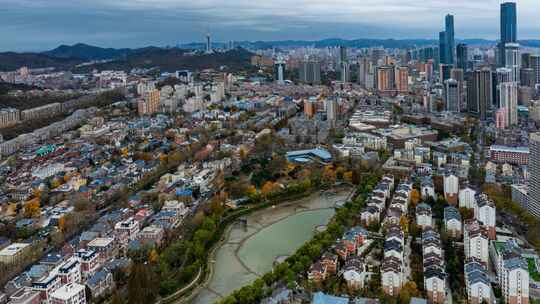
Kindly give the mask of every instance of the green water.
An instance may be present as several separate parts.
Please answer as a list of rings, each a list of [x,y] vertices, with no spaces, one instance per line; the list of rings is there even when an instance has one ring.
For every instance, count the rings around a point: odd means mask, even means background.
[[[229,294],[233,291],[252,282],[259,276],[271,270],[276,257],[291,254],[314,235],[316,227],[327,223],[334,214],[334,204],[338,201],[343,201],[349,192],[341,192],[334,195],[315,195],[290,205],[266,209],[248,216],[248,227],[246,228],[241,225],[234,225],[227,234],[227,241],[216,251],[214,262],[214,272],[209,282],[194,299],[192,303],[197,304],[212,303]]]

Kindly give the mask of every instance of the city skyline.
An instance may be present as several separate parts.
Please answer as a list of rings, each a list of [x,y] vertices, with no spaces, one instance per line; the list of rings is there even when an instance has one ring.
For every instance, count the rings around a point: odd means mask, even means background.
[[[80,0],[72,1],[59,0],[49,1],[40,0],[24,1],[6,0],[6,9],[0,12],[0,24],[4,30],[1,51],[40,51],[50,49],[62,44],[71,44],[81,42],[107,47],[138,47],[150,45],[160,46],[202,41],[210,29],[214,41],[243,40],[315,40],[337,37],[346,39],[365,38],[385,38],[436,39],[442,24],[441,20],[447,14],[455,15],[455,37],[459,39],[466,38],[496,39],[500,37],[499,22],[499,0],[479,1],[434,1],[419,3],[415,1],[397,1],[393,0],[356,2],[349,0],[340,0],[331,4],[324,1],[274,1],[262,4],[239,0],[221,3],[211,0],[194,2],[166,0],[123,0],[114,2],[99,0],[89,3]],[[539,39],[540,26],[535,21],[535,0],[523,0],[518,3],[519,39]]]

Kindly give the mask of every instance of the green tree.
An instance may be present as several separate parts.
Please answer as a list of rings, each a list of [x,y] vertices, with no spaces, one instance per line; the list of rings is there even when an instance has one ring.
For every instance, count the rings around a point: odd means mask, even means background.
[[[158,287],[158,281],[154,272],[147,263],[145,263],[135,260],[132,267],[128,280],[128,303],[133,304],[141,304],[152,303],[157,295]]]

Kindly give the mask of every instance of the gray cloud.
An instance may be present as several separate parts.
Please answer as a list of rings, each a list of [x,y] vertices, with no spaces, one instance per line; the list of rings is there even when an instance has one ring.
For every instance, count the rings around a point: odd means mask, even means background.
[[[216,40],[265,40],[288,39],[318,39],[331,37],[354,38],[436,38],[443,25],[443,18],[446,13],[454,13],[456,20],[456,36],[466,38],[497,38],[499,31],[499,0],[434,0],[428,1],[406,0],[279,0],[264,1],[243,0],[53,0],[3,0],[0,12],[0,26],[2,33],[1,50],[43,50],[52,48],[62,43],[84,42],[108,47],[133,47],[151,45],[168,45],[200,40],[209,29]],[[520,38],[539,38],[540,27],[535,14],[540,8],[539,0],[518,0]]]

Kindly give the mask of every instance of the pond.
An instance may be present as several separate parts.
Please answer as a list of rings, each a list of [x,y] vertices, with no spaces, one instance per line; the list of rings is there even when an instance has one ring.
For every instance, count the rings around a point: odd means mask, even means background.
[[[194,299],[191,303],[198,304],[213,303],[237,289],[249,284],[257,278],[272,269],[274,261],[279,257],[290,255],[313,236],[318,226],[327,224],[335,212],[334,207],[337,202],[344,201],[350,192],[343,190],[336,192],[320,192],[301,200],[280,205],[274,208],[269,208],[259,211],[247,216],[247,226],[240,223],[232,225],[225,235],[225,242],[216,250],[212,262],[214,266],[211,277],[205,286]]]

